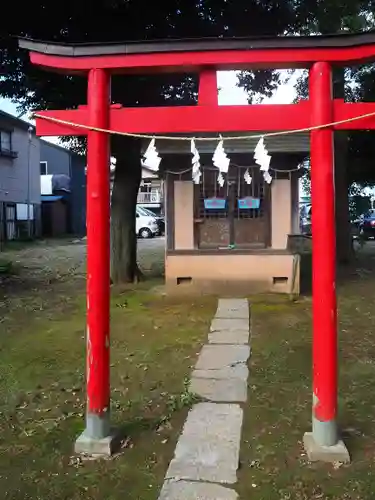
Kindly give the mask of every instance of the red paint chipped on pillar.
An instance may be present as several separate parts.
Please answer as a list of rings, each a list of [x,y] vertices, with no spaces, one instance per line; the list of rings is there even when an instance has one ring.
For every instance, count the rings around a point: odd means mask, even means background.
[[[108,134],[92,131],[88,131],[87,158],[88,163],[87,174],[87,391],[88,413],[101,414],[109,408],[110,391],[109,370],[109,304],[110,282],[110,225],[109,168],[109,139]],[[92,127],[109,129],[109,94],[110,78],[107,72],[101,69],[93,69],[89,71],[88,84],[88,102],[89,122]]]
[[[312,214],[313,266],[313,379],[314,401],[313,414],[316,419],[323,422],[335,420],[337,410],[337,314],[335,281],[336,277],[336,244],[335,227],[334,152],[333,129],[329,127],[311,132],[311,180]],[[312,126],[331,123],[333,119],[332,86],[332,71],[330,65],[325,62],[316,62],[310,70],[310,96],[312,119]]]

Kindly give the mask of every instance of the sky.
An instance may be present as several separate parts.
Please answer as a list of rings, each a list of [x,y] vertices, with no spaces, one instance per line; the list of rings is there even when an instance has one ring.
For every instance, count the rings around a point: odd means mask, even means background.
[[[219,105],[230,105],[247,104],[247,94],[243,89],[236,86],[237,78],[237,73],[232,71],[233,72],[219,72],[218,74],[219,100]],[[287,104],[292,102],[296,95],[295,88],[296,81],[300,73],[296,72],[290,80],[288,84],[280,85],[272,97],[263,99],[263,103],[276,104]],[[285,74],[285,71],[280,73]]]

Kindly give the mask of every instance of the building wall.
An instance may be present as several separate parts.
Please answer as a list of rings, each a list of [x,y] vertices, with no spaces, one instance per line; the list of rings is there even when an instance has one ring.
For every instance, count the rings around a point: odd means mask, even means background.
[[[174,181],[174,219],[175,223],[174,232],[174,248],[177,250],[183,250],[194,249],[194,184],[190,181]]]
[[[153,173],[148,169],[144,168],[142,170],[142,178],[138,192],[137,203],[143,207],[148,209],[159,215],[164,212],[163,206],[164,204],[164,191],[163,180]],[[111,172],[110,189],[110,195],[112,196],[115,172],[114,168]]]
[[[0,241],[31,237],[40,235],[41,227],[40,219],[41,213],[40,179],[39,172],[40,141],[36,137],[32,128],[30,140],[29,124],[12,116],[0,111],[0,130],[11,132],[11,151],[15,157],[6,156],[0,153]],[[30,224],[26,221],[30,216]],[[28,203],[31,208],[28,210]]]
[[[1,218],[0,237],[5,238],[7,234],[5,215],[7,204],[17,204],[17,214],[24,213],[28,199],[34,207],[30,213],[35,213],[35,234],[40,234],[41,226],[41,200],[40,161],[46,161],[48,174],[63,174],[69,176],[71,180],[71,211],[70,228],[74,234],[81,235],[86,234],[86,177],[85,172],[86,162],[85,158],[61,147],[37,138],[33,131],[31,141],[29,139],[29,124],[21,120],[0,111],[0,129],[12,132],[12,151],[17,154],[15,158],[0,154],[0,214]],[[17,233],[19,236],[21,227],[17,222]],[[21,231],[24,235],[24,227]]]
[[[62,174],[69,176],[71,181],[71,194],[70,198],[71,202],[71,209],[69,210],[70,218],[70,228],[73,233],[77,235],[82,235],[86,234],[86,176],[85,172],[86,164],[86,157],[74,153],[60,146],[49,143],[45,141],[41,140],[41,148],[40,161],[47,161],[47,172],[49,175]]]
[[[28,197],[31,204],[40,204],[40,169],[39,165],[40,151],[40,140],[33,135],[30,143],[27,127],[21,128],[17,127],[14,123],[9,122],[0,115],[0,129],[7,127],[12,130],[12,150],[18,154],[16,158],[0,156],[0,202],[17,203],[27,203]]]
[[[272,234],[271,245],[273,249],[286,249],[287,247],[288,236],[292,231],[292,200],[291,179],[273,179],[271,187],[271,203],[272,225]]]
[[[71,188],[72,190],[71,195],[72,229],[74,234],[79,235],[86,235],[86,175],[85,171],[86,165],[86,158],[78,155],[72,156],[71,169]]]
[[[247,254],[238,252],[229,253],[211,252],[207,254],[168,254],[166,260],[166,284],[169,289],[186,289],[186,284],[191,289],[216,293],[230,293],[232,288],[248,293],[269,292],[280,293],[299,294],[299,277],[300,271],[299,256],[286,253],[255,252]]]
[[[47,174],[51,175],[58,174],[64,174],[71,177],[71,154],[68,150],[56,145],[54,145],[46,141],[41,140],[40,153],[40,162],[47,161]]]

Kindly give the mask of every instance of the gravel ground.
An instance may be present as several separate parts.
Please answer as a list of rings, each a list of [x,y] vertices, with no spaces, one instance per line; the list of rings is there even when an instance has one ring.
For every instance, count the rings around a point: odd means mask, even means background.
[[[77,278],[84,278],[86,270],[86,240],[41,240],[27,246],[16,243],[10,248],[0,254],[0,259],[9,259],[20,268],[20,277],[44,280],[53,280],[68,276],[73,276]],[[143,272],[147,275],[160,278],[164,273],[165,237],[158,238],[138,240],[138,262]],[[369,241],[361,248],[356,244],[357,255],[365,259],[375,255],[375,241]]]
[[[42,240],[28,246],[17,246],[17,243],[11,248],[0,254],[0,257],[5,259],[9,258],[15,265],[19,265],[22,275],[54,279],[67,275],[79,277],[84,277],[86,270],[86,240],[66,240]],[[165,239],[163,237],[146,240],[138,239],[138,256],[139,264],[143,272],[152,274],[153,276],[162,275],[164,271],[164,253]]]

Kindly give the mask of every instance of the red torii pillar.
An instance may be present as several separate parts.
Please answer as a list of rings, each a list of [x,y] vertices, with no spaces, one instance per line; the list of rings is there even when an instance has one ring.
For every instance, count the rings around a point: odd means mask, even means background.
[[[339,438],[337,424],[337,371],[338,367],[336,283],[336,247],[334,165],[334,139],[332,126],[311,131],[310,135],[312,216],[313,254],[313,402],[312,433],[305,433],[304,444],[310,460],[318,460],[347,462],[351,459],[344,444]],[[317,126],[332,123],[334,119],[332,93],[332,70],[330,64],[325,62],[316,62],[310,70],[309,81],[309,91],[311,104],[312,126]]]
[[[110,274],[110,157],[108,134],[89,130],[87,144],[87,310],[87,407],[85,432],[76,440],[75,451],[81,453],[107,455],[112,453],[113,438],[110,427]],[[88,113],[91,126],[103,129],[109,129],[110,89],[110,74],[102,69],[90,69],[88,76]]]

